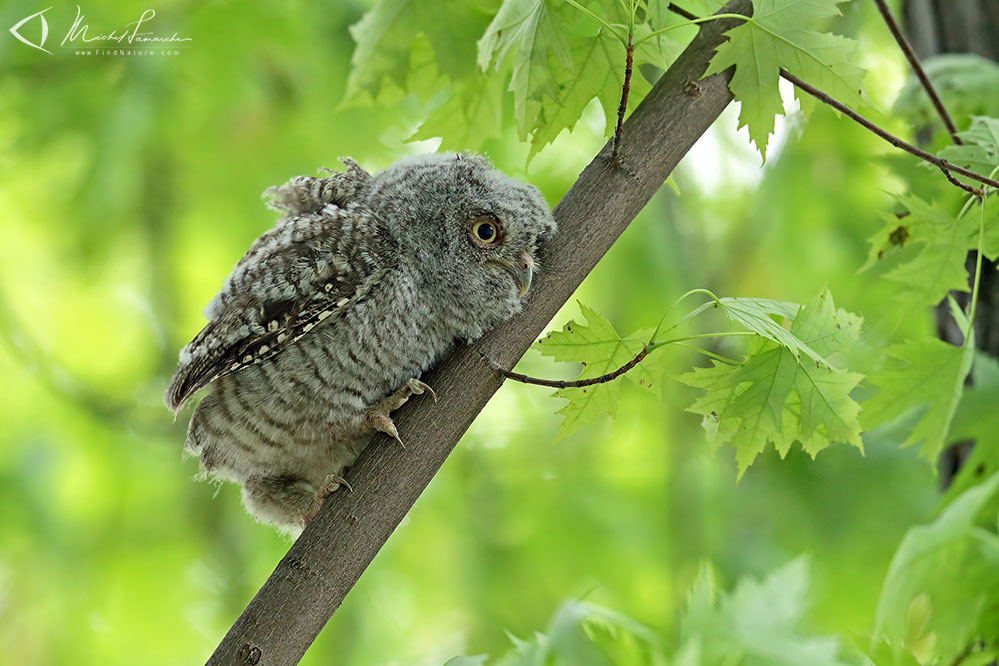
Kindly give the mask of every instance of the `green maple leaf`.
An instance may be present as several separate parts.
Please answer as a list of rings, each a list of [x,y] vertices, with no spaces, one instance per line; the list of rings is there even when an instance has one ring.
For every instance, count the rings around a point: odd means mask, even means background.
[[[589,16],[567,3],[541,0],[506,0],[479,43],[479,64],[483,70],[500,67],[506,58],[512,59],[512,73],[509,89],[514,94],[514,113],[521,139],[531,142],[528,162],[564,130],[572,130],[593,98],[599,101],[605,117],[605,134],[609,135],[614,130],[624,76],[626,51],[621,39]],[[679,54],[681,46],[664,34],[641,42],[634,52],[634,66],[648,63],[664,69]],[[629,109],[640,102],[652,85],[636,71],[631,80]],[[599,3],[589,3],[597,13],[620,22],[628,22],[617,2],[605,0]],[[635,25],[635,39],[639,40],[661,26],[653,24],[651,13],[648,21]],[[657,5],[656,18],[665,11]]]
[[[625,48],[618,38],[604,29],[599,29],[594,35],[591,31],[571,32],[568,37],[572,62],[572,68],[553,66],[550,71],[553,83],[547,94],[540,95],[538,114],[531,132],[531,146],[528,162],[564,130],[572,131],[587,105],[596,98],[605,114],[604,134],[608,136],[614,132],[624,78]],[[637,71],[637,66],[646,63],[665,69],[681,51],[679,45],[662,35],[643,42],[634,51],[635,71],[630,81],[629,110],[638,104],[651,88],[650,83]],[[636,39],[651,32],[650,24],[644,23],[636,26]],[[582,16],[578,21],[589,21],[588,17]]]
[[[571,48],[573,68],[559,71],[552,87],[553,96],[549,96],[540,106],[537,119],[533,127],[529,160],[546,145],[550,143],[565,129],[572,130],[585,108],[594,97],[598,98],[604,108],[606,117],[611,118],[608,106],[613,106],[615,114],[623,80],[623,67],[620,62],[623,48],[618,39],[602,30],[597,36],[575,39]]]
[[[654,1],[639,3],[644,5],[644,21],[635,25],[634,32],[634,61],[636,65],[635,78],[640,76],[637,65],[646,64],[652,65],[659,70],[666,70],[685,48],[685,41],[673,37],[678,33],[671,32],[663,33],[650,37],[651,33],[685,22],[687,20],[669,9],[670,3]],[[694,11],[701,11],[702,16],[717,12],[717,8],[710,10],[700,7]]]
[[[505,0],[478,43],[478,64],[484,72],[499,67],[509,54],[513,54],[512,74],[509,89],[514,94],[514,111],[521,140],[526,140],[541,111],[540,95],[555,96],[552,68],[557,67],[573,70],[573,60],[565,33],[566,11],[576,11],[569,5],[548,0]]]
[[[626,338],[622,338],[607,319],[591,308],[579,303],[586,324],[569,321],[561,331],[552,332],[537,342],[535,348],[543,355],[551,357],[556,361],[582,364],[582,370],[576,379],[589,379],[613,372],[633,359],[644,347],[650,332],[640,331]],[[563,417],[558,438],[562,438],[585,426],[591,426],[603,414],[616,415],[622,382],[614,380],[586,387],[559,389],[554,395],[569,401],[558,413]],[[623,375],[628,380],[657,394],[659,390],[659,378],[654,361],[656,355],[653,351],[645,360]]]
[[[475,48],[474,35],[481,34],[487,23],[490,9],[496,5],[495,0],[459,0],[449,3],[446,11],[436,5],[418,0],[381,0],[356,23],[350,27],[350,33],[356,44],[346,87],[345,102],[349,104],[366,95],[372,100],[378,96],[386,79],[403,90],[426,95],[435,91],[425,90],[412,80],[413,45],[418,35],[424,35],[431,45],[437,69],[451,80],[469,79],[475,75]]]
[[[349,28],[356,45],[352,58],[345,97],[350,100],[364,90],[372,96],[376,96],[381,87],[383,79],[387,77],[401,87],[405,86],[410,60],[410,47],[417,30],[411,16],[413,4],[410,0],[387,0],[380,2],[364,15],[359,22]]]
[[[684,44],[671,38],[668,33],[650,36],[652,32],[675,23],[675,19],[680,18],[665,9],[668,5],[661,3],[656,3],[661,11],[667,11],[670,21],[654,21],[655,13],[650,12],[647,16],[647,22],[635,25],[634,38],[635,45],[633,55],[634,65],[649,64],[661,70],[667,69],[675,60],[683,50]],[[633,81],[641,77],[636,68]]]
[[[701,415],[711,446],[727,445],[735,447],[740,477],[770,442],[783,457],[796,440],[812,457],[835,441],[845,441],[861,449],[859,406],[849,394],[862,379],[861,375],[832,367],[818,352],[828,356],[845,351],[859,336],[861,318],[836,308],[828,291],[824,290],[798,311],[788,329],[780,337],[761,325],[767,337],[753,346],[744,361],[736,367],[716,361],[711,368],[699,368],[678,378],[681,382],[706,391],[687,410]],[[813,359],[802,359],[799,353],[805,349]],[[779,308],[783,309],[791,304],[779,303]],[[763,310],[779,309],[773,306]]]
[[[923,413],[902,445],[907,446],[922,442],[921,455],[929,460],[936,460],[947,439],[948,433],[963,392],[965,379],[970,371],[974,355],[974,344],[957,347],[934,337],[906,342],[885,350],[893,362],[891,366],[870,377],[870,381],[880,388],[879,392],[864,403],[864,426],[869,429],[921,408]]]
[[[739,298],[728,297],[706,303],[693,311],[687,318],[691,318],[707,310],[714,309],[721,309],[730,320],[790,351],[796,359],[803,354],[823,365],[827,365],[822,353],[791,332],[782,325],[783,320],[793,321],[800,307],[798,304],[759,298]],[[833,317],[845,317],[839,323],[851,327],[854,317],[842,310],[843,314],[833,313]]]
[[[933,523],[913,527],[907,532],[893,558],[882,589],[876,612],[875,635],[898,647],[904,647],[924,658],[921,663],[951,664],[961,660],[965,649],[978,639],[995,640],[995,614],[999,603],[999,536],[994,532],[995,512],[987,510],[999,490],[999,475],[995,474],[965,491],[944,509]],[[980,526],[988,513],[984,521],[992,525],[992,529],[984,529]],[[935,634],[936,640],[928,643],[923,638]]]
[[[442,137],[440,149],[459,151],[480,148],[488,139],[502,137],[502,83],[500,78],[479,76],[468,82],[454,83],[445,90],[441,96],[443,100],[428,116],[413,135],[406,141],[415,141]]]
[[[728,41],[719,46],[704,76],[721,72],[734,65],[736,69],[728,87],[741,104],[740,127],[747,126],[752,140],[764,158],[769,135],[773,132],[775,115],[784,113],[778,85],[781,68],[785,69],[848,105],[861,105],[864,70],[847,62],[855,46],[855,41],[837,35],[817,32],[806,26],[819,19],[839,15],[838,5],[845,0],[753,0],[753,17],[727,32]]]
[[[720,666],[724,664],[766,664],[776,666],[843,666],[847,663],[837,656],[840,649],[839,640],[833,637],[802,636],[797,630],[805,615],[809,576],[807,558],[798,557],[761,580],[741,579],[732,594],[720,595],[715,591],[710,568],[703,568],[688,598],[688,602],[680,621],[680,654],[688,658],[674,663]]]
[[[988,175],[999,166],[999,119],[982,116],[974,116],[969,130],[958,133],[965,145],[950,145],[941,150],[937,155],[956,164],[972,169],[984,175]]]
[[[996,201],[988,200],[983,211],[970,212],[959,219],[939,207],[910,194],[897,198],[909,214],[900,218],[893,215],[884,217],[886,224],[868,240],[872,246],[867,260],[860,270],[868,269],[889,252],[908,247],[912,256],[885,274],[886,278],[905,285],[906,289],[899,294],[899,299],[914,306],[934,305],[944,299],[949,291],[969,291],[966,258],[969,251],[977,248],[982,212],[987,218],[995,216]],[[986,225],[986,233],[982,250],[986,258],[995,259],[999,254],[999,229],[994,225]]]

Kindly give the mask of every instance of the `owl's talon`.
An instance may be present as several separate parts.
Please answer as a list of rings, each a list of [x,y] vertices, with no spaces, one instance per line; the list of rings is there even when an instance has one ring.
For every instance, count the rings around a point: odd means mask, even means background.
[[[342,485],[353,493],[353,488],[342,476],[331,474],[326,477],[323,484],[317,492],[310,506],[303,515],[303,519],[304,527],[307,527],[316,516],[320,508],[327,498]]]
[[[406,448],[399,435],[397,428],[389,415],[380,411],[372,410],[367,413],[367,421],[376,431],[381,432],[391,437],[404,449]]]
[[[407,381],[407,385],[412,393],[415,395],[421,395],[426,392],[430,394],[436,404],[438,401],[438,397],[436,393],[429,385],[418,379],[411,379]]]
[[[418,379],[411,378],[392,394],[381,400],[369,409],[366,414],[367,423],[377,431],[386,434],[394,439],[402,448],[406,448],[400,437],[396,427],[391,418],[391,413],[406,403],[411,396],[429,393],[436,403],[438,399],[437,394],[430,386]]]

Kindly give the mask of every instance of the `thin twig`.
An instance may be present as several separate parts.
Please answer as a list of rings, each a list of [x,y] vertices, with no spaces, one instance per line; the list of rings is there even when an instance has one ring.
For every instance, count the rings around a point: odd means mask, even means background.
[[[618,157],[618,152],[622,130],[630,89],[630,84],[633,67],[633,54],[634,50],[633,39],[633,33],[629,31],[626,49],[626,64],[623,85],[617,115],[617,121],[612,143],[611,161],[616,161]]]
[[[940,168],[941,171],[949,182],[976,197],[981,197],[983,194],[983,189],[981,188],[976,189],[958,180],[946,169]]]
[[[950,172],[955,172],[992,187],[999,188],[999,181],[981,175],[924,151],[884,130],[832,97],[782,69],[781,76],[803,90],[852,119],[894,146],[911,154],[937,167],[952,184],[975,196],[981,196],[985,193],[982,188],[973,188],[957,180]],[[897,22],[886,7],[882,15],[930,97],[955,143],[962,144],[961,139],[956,134],[957,130],[918,60],[907,41],[898,29]],[[699,20],[697,16],[671,3],[667,9],[689,20]],[[884,0],[875,0],[880,10]]]
[[[632,360],[610,373],[587,379],[570,381],[541,379],[504,369],[490,359],[486,359],[492,367],[507,378],[518,382],[561,389],[586,387],[609,382],[632,369],[642,361],[648,353],[648,347],[644,347]]]
[[[944,106],[936,90],[925,71],[911,45],[901,30],[898,22],[888,6],[886,0],[874,0],[876,5],[892,35],[908,61],[951,137],[954,144],[964,145],[958,134],[958,130],[953,120]]]
[[[806,92],[845,115],[894,146],[911,154],[935,166],[945,172],[954,172],[995,188],[999,189],[999,181],[992,179],[933,155],[891,134],[854,111],[842,103],[786,71],[782,69],[781,76]],[[949,179],[976,196],[981,196],[984,191],[970,188],[951,177]]]

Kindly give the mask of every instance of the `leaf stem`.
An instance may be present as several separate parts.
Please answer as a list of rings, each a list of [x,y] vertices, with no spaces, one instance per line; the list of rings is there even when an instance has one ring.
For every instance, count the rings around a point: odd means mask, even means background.
[[[704,294],[710,297],[717,305],[721,306],[721,301],[714,293],[709,290],[701,288],[697,288],[688,291],[679,297],[669,308],[660,320],[649,341],[649,344],[654,343],[660,332],[663,325],[673,310],[683,301],[689,296],[697,294]],[[667,332],[674,329],[688,319],[686,317],[679,322],[670,327]]]
[[[626,37],[618,31],[615,27],[593,12],[579,3],[575,0],[564,0],[568,3],[584,13],[597,22],[606,29],[613,34],[624,44],[627,42]]]
[[[976,255],[976,265],[968,323],[968,330],[964,332],[964,341],[961,349],[965,349],[973,337],[972,333],[974,329],[975,317],[977,308],[981,274],[982,272],[982,253],[984,238],[985,216],[985,209],[984,202],[979,198],[980,210],[980,219],[978,241]]]
[[[744,15],[727,13],[729,14],[717,14],[705,17],[697,18],[696,17],[686,22],[668,26],[652,32],[638,40],[634,45],[637,46],[652,38],[673,30],[698,24],[720,19],[740,19],[744,21],[751,21],[752,18]]]
[[[724,356],[703,348],[681,342],[676,342],[675,345],[691,349],[711,358],[733,365],[738,365],[741,363],[734,359]]]
[[[963,141],[959,138],[957,127],[945,107],[936,90],[921,64],[911,45],[903,33],[898,22],[888,6],[886,0],[873,0],[893,37],[905,56],[921,84],[954,143],[958,145],[963,145]]]
[[[717,332],[698,334],[665,340],[647,345],[648,350],[651,351],[667,345],[691,340],[720,337],[732,337],[757,336],[757,333],[749,331],[729,331],[725,332]]]

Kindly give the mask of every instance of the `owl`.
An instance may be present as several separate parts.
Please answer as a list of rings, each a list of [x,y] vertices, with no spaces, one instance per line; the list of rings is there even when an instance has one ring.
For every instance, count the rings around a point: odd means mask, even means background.
[[[538,252],[555,230],[554,219],[537,189],[504,175],[481,156],[449,153],[407,157],[373,176],[348,157],[341,160],[346,169],[317,178],[301,176],[264,193],[282,218],[251,245],[205,310],[207,324],[180,353],[179,365],[166,390],[165,403],[175,414],[195,392],[205,390],[190,419],[184,450],[198,456],[207,476],[241,484],[243,505],[254,518],[295,535],[312,519],[325,497],[343,483],[342,475],[377,430],[403,443],[390,414],[413,396],[434,393],[419,377],[457,342],[476,340],[494,325],[517,314],[531,285]]]

